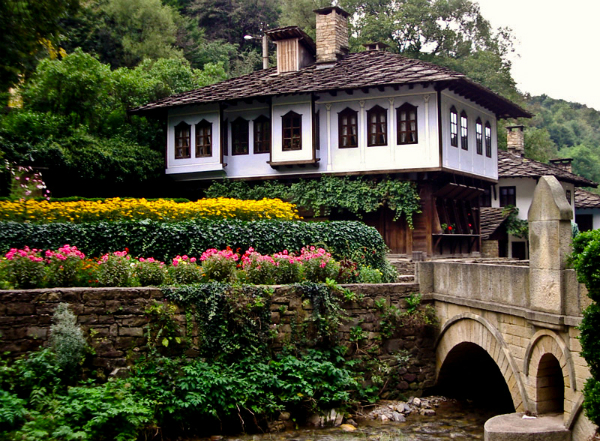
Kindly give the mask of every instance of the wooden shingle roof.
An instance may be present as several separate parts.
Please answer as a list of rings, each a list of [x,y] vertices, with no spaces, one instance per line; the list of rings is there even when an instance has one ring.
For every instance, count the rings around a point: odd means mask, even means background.
[[[499,118],[516,117],[531,117],[530,113],[508,100],[469,79],[465,75],[437,65],[382,51],[367,51],[358,53],[353,53],[332,65],[326,66],[313,64],[298,71],[277,74],[277,68],[270,68],[176,95],[130,110],[131,113],[145,113],[163,110],[174,107],[268,97],[291,94],[352,90],[374,87],[435,83],[442,89],[447,88],[482,106],[495,112]]]
[[[578,188],[575,191],[575,208],[600,208],[600,195]]]
[[[481,238],[485,240],[485,239],[489,239],[490,236],[494,234],[507,218],[509,214],[508,212],[504,212],[504,208],[492,207],[480,207],[480,220]]]
[[[598,187],[598,184],[585,178],[569,172],[557,166],[551,164],[547,164],[515,155],[509,152],[498,150],[498,178],[538,178],[542,176],[555,176],[558,180],[571,183],[577,186],[590,187]]]

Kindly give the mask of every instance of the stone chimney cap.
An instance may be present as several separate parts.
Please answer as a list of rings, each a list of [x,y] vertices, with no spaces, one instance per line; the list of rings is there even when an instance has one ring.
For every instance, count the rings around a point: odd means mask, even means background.
[[[313,12],[318,13],[316,14],[326,15],[330,13],[334,10],[339,14],[345,17],[346,18],[348,18],[350,14],[339,7],[337,6],[330,6],[332,7],[328,7],[314,10]]]
[[[506,128],[508,131],[512,131],[512,129],[518,129],[522,131],[524,130],[524,125],[508,125],[510,126],[506,126]]]
[[[374,50],[385,50],[385,48],[391,47],[387,44],[382,42],[373,42],[371,43],[367,43],[362,46],[366,47],[368,51]]]

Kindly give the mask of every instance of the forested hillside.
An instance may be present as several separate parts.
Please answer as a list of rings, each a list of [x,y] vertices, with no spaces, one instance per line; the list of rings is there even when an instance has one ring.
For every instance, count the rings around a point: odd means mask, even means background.
[[[164,127],[161,122],[126,114],[126,109],[173,94],[250,72],[261,67],[260,39],[244,39],[245,35],[260,36],[263,29],[299,24],[309,35],[315,35],[315,18],[313,10],[331,4],[327,0],[5,0],[0,5],[0,103],[5,110],[0,114],[0,148],[4,159],[10,163],[40,167],[54,195],[112,196],[117,195],[169,196],[169,184],[163,176]],[[537,115],[531,120],[524,120],[528,156],[544,161],[554,157],[574,157],[574,170],[591,179],[600,180],[600,149],[599,112],[581,105],[550,98],[524,96],[516,89],[508,56],[513,50],[513,37],[509,29],[494,29],[481,14],[477,3],[467,0],[341,0],[336,3],[351,14],[351,51],[361,51],[365,42],[380,41],[388,43],[391,51],[440,64],[462,72],[479,82],[526,107]],[[8,193],[9,174],[5,173],[2,194]]]

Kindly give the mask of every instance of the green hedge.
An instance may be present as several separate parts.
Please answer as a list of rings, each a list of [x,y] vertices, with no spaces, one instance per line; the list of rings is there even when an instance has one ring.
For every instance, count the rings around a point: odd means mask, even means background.
[[[132,255],[166,260],[182,254],[198,257],[208,248],[224,249],[228,246],[235,250],[239,247],[243,253],[249,246],[263,254],[272,254],[283,250],[296,251],[307,245],[322,245],[337,259],[351,258],[376,268],[382,268],[387,247],[377,230],[360,222],[352,221],[321,222],[279,221],[198,220],[174,223],[144,220],[123,222],[106,222],[75,224],[69,223],[35,224],[8,222],[0,222],[0,251],[3,255],[11,248],[21,248],[25,246],[43,249],[55,249],[66,244],[76,246],[88,256],[98,256],[127,247]]]

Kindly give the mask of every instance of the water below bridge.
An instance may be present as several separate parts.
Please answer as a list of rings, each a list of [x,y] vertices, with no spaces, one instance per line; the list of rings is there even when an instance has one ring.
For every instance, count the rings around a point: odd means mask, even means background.
[[[212,441],[218,439],[224,441],[397,441],[468,440],[484,440],[484,424],[488,419],[497,414],[495,410],[483,409],[478,405],[464,401],[450,400],[439,402],[435,416],[424,416],[417,414],[412,414],[407,417],[405,422],[385,422],[366,420],[360,420],[357,429],[352,432],[346,432],[341,428],[312,429],[302,428],[291,431],[258,435],[243,435],[228,437],[213,437]],[[194,438],[186,441],[210,441],[212,438]]]

